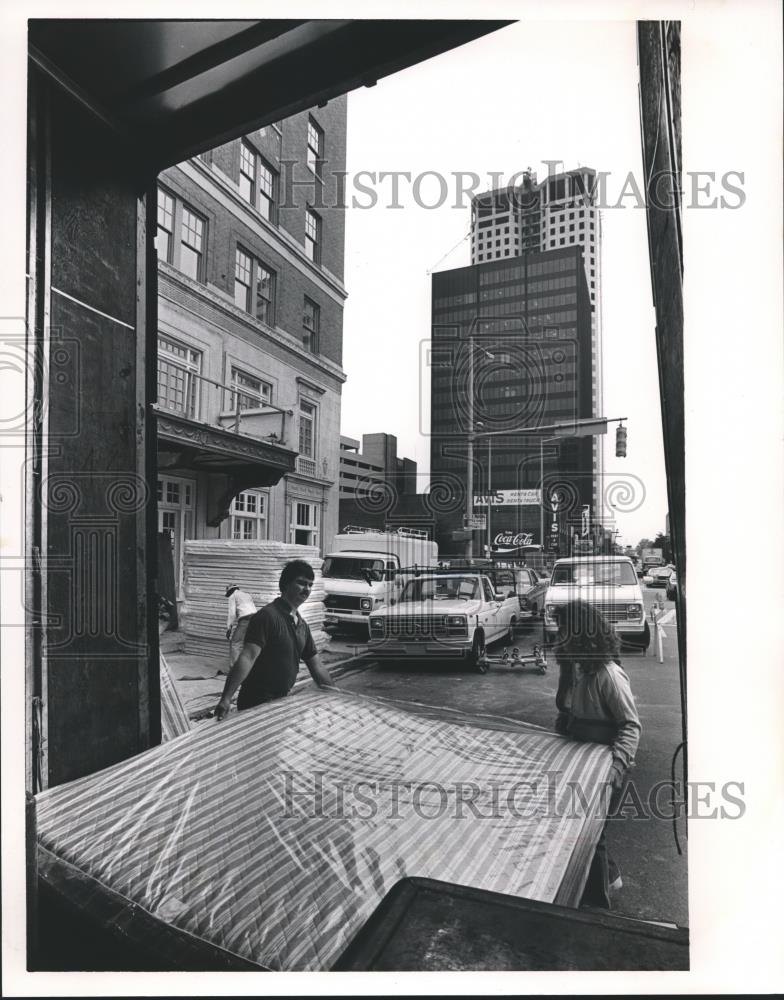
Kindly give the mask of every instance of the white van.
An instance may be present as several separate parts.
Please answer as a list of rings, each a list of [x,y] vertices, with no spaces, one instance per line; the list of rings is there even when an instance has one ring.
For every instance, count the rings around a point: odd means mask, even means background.
[[[557,633],[556,611],[559,606],[576,599],[589,603],[604,615],[624,644],[646,651],[650,642],[650,630],[646,619],[642,592],[632,560],[624,556],[580,556],[557,560],[553,568],[544,603],[544,640],[546,644],[554,643]]]
[[[403,582],[397,574],[400,569],[413,566],[424,568],[436,565],[438,560],[438,546],[428,538],[426,532],[402,528],[394,532],[381,532],[370,529],[348,527],[334,538],[330,553],[324,559],[322,573],[325,590],[325,626],[361,625],[366,629],[369,614],[382,605],[389,603],[398,597]]]

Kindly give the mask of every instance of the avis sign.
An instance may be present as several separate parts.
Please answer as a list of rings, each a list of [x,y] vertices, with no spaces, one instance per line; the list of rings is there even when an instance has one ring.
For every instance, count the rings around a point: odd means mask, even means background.
[[[488,501],[491,506],[524,506],[541,504],[541,489],[517,489],[515,490],[498,490],[488,493],[474,495],[474,506],[488,506]]]
[[[507,532],[500,532],[495,535],[494,542],[495,546],[517,547],[533,545],[533,534],[522,532],[517,533]]]

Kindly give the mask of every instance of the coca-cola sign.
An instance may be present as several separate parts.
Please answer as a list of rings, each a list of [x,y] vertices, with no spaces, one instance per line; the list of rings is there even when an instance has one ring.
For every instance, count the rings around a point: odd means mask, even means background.
[[[518,547],[532,545],[533,543],[533,534],[522,532],[514,534],[510,531],[503,531],[496,534],[494,540],[494,544],[498,546]]]

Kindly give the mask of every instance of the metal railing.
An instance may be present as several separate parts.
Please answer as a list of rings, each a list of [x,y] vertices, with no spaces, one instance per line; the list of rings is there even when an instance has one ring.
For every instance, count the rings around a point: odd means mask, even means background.
[[[286,416],[293,416],[293,410],[280,407],[261,399],[256,400],[248,390],[241,387],[228,385],[178,365],[167,359],[159,358],[158,370],[159,378],[159,395],[157,404],[159,408],[195,420],[238,432],[286,446]],[[273,430],[264,433],[273,418],[280,416],[280,431]],[[162,398],[160,391],[162,382],[167,394]],[[315,475],[315,463],[308,459],[314,468],[310,475]]]

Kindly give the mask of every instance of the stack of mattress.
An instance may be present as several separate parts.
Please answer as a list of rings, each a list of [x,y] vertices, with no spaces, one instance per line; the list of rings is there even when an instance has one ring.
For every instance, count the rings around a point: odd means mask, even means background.
[[[279,595],[278,581],[284,565],[294,559],[302,559],[314,568],[315,576],[314,586],[309,600],[298,610],[311,629],[316,646],[320,651],[330,640],[324,629],[324,590],[321,572],[322,561],[317,548],[271,541],[186,540],[184,552],[184,574],[185,602],[181,612],[180,626],[185,636],[184,651],[192,654],[226,656],[227,649],[225,636],[228,601],[224,595],[227,585],[236,584],[250,594],[259,609]]]
[[[337,690],[305,692],[209,723],[105,771],[44,792],[37,797],[40,876],[87,913],[106,914],[113,927],[176,968],[193,944],[222,957],[223,967],[298,970],[327,970],[398,880],[415,875],[566,906],[577,905],[606,812],[604,798],[597,794],[612,765],[608,747],[576,742],[508,721],[498,730],[461,719],[427,718],[376,700]]]

